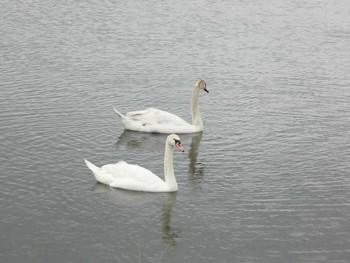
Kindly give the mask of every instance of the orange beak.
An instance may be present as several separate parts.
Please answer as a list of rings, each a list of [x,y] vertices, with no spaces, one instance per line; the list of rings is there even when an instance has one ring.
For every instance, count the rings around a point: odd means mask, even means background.
[[[184,152],[185,150],[181,143],[182,142],[177,141],[175,144],[176,147],[179,151]]]

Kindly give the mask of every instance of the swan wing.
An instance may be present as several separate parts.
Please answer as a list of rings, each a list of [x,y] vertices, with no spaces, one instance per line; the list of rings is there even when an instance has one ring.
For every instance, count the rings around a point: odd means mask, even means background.
[[[153,108],[148,108],[148,109],[137,111],[128,112],[125,116],[120,113],[115,109],[114,109],[123,124],[127,130],[131,130],[135,131],[157,133],[191,133],[201,131],[202,127],[198,126],[198,127],[190,124],[178,116],[174,114],[161,110]]]
[[[164,191],[166,186],[164,181],[156,175],[150,171],[140,166],[136,165],[129,164],[123,161],[121,161],[115,164],[110,164],[102,166],[101,169],[107,174],[109,174],[112,179],[109,184],[110,186],[129,190],[140,191],[146,191],[155,192]]]
[[[179,126],[190,125],[190,124],[178,116],[174,114],[161,110],[153,108],[149,108],[145,110],[135,111],[134,111],[127,113],[126,116],[130,119],[143,122],[146,125],[175,125]]]

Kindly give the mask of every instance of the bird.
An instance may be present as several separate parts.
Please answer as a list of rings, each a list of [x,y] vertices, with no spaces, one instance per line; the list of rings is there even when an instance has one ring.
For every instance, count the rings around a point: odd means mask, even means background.
[[[179,133],[177,134],[186,133],[193,133],[203,131],[203,124],[199,108],[199,102],[198,104],[200,90],[203,90],[209,93],[206,82],[200,79],[196,81],[193,88],[191,104],[192,125],[183,119],[176,115],[159,109],[154,108],[150,108],[143,110],[127,112],[126,115],[121,114],[115,107],[114,109],[123,125],[124,125],[126,130],[130,130],[142,132],[159,133]]]
[[[124,161],[120,161],[114,164],[109,164],[99,167],[84,159],[87,166],[93,173],[97,181],[110,186],[127,190],[149,192],[174,192],[178,191],[178,185],[174,174],[173,161],[173,150],[175,146],[179,151],[184,152],[184,148],[181,143],[179,136],[175,134],[170,134],[167,138],[165,143],[164,166],[164,181],[159,177],[149,170],[138,165],[129,164]]]

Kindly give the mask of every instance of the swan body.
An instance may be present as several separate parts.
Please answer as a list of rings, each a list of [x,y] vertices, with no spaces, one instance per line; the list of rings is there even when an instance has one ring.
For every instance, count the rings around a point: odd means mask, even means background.
[[[123,161],[120,161],[115,164],[108,164],[101,167],[98,167],[86,160],[84,161],[88,167],[93,173],[97,181],[110,186],[113,187],[136,191],[155,192],[173,192],[178,190],[176,179],[174,174],[173,163],[173,148],[175,147],[183,152],[184,150],[179,138],[176,134],[172,134],[167,137],[166,142],[164,160],[164,174],[165,180],[163,180],[152,172],[140,166],[129,164]]]
[[[204,80],[197,80],[195,84],[193,89],[191,105],[192,115],[192,125],[178,116],[174,114],[161,110],[153,108],[150,108],[143,110],[129,112],[125,115],[121,114],[118,110],[114,109],[123,124],[127,130],[131,130],[135,131],[157,133],[193,133],[198,132],[203,130],[203,125],[199,109],[199,104],[198,102],[200,89],[208,92],[206,84]]]

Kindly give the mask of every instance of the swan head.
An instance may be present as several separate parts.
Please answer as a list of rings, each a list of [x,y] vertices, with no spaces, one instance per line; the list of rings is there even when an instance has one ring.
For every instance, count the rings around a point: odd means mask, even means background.
[[[207,92],[208,93],[210,92],[208,91],[206,82],[204,80],[200,79],[201,80],[197,80],[195,84],[195,86]]]
[[[167,143],[168,143],[172,146],[177,148],[179,151],[183,152],[185,151],[184,148],[181,143],[179,136],[175,134],[172,134],[167,137]]]

